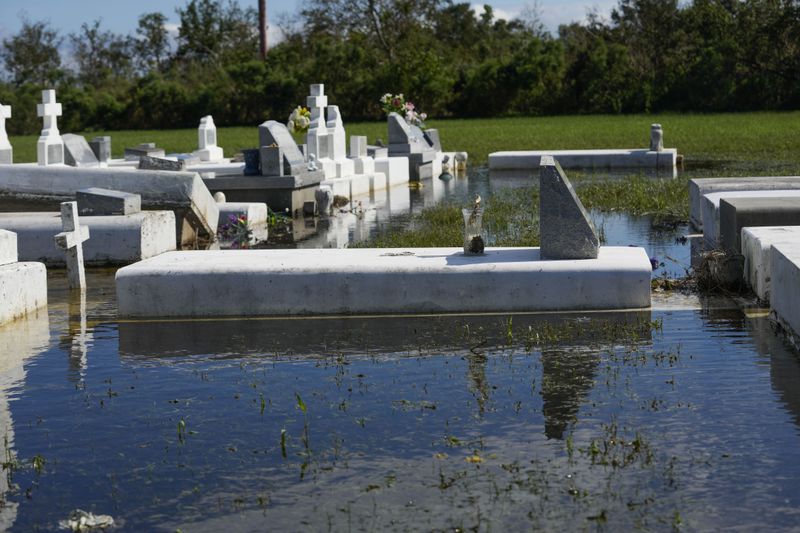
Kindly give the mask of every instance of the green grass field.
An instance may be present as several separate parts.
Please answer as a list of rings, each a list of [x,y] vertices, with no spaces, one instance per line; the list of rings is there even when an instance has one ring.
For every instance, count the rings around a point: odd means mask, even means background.
[[[752,162],[755,168],[759,162],[768,162],[773,165],[798,167],[794,173],[800,174],[800,111],[779,113],[621,115],[563,116],[490,119],[430,120],[428,125],[439,129],[445,149],[468,151],[471,165],[486,164],[488,153],[501,150],[606,148],[625,148],[646,147],[649,142],[649,125],[655,122],[662,123],[666,147],[675,147],[691,162],[702,164],[709,162]],[[114,156],[121,156],[124,148],[143,142],[154,142],[168,151],[189,152],[197,147],[196,129],[160,130],[79,132],[89,139],[96,135],[111,135]],[[257,127],[220,127],[218,131],[219,142],[228,157],[243,148],[255,147],[257,143]],[[36,136],[11,136],[16,162],[33,162],[36,157]],[[387,139],[386,122],[371,123],[347,123],[347,135],[366,135],[371,143],[377,138]]]

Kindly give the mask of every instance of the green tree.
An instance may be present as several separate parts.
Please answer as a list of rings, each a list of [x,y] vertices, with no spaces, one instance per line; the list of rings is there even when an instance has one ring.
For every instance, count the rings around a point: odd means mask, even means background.
[[[163,71],[170,56],[170,44],[166,24],[166,16],[159,12],[145,13],[139,17],[136,32],[136,36],[133,41],[133,48],[135,52],[139,68],[142,72],[146,73],[152,70]]]
[[[3,40],[3,46],[0,55],[11,80],[15,85],[19,86],[25,83],[34,83],[42,86],[54,84],[63,77],[64,72],[61,68],[61,58],[58,49],[63,39],[46,22],[34,22],[24,19],[22,27],[18,33],[10,38]]]
[[[90,24],[82,24],[80,33],[70,34],[69,38],[73,49],[73,56],[78,68],[78,79],[85,85],[96,87],[117,79],[129,79],[132,75],[131,43],[129,38],[106,31],[101,31],[100,27],[101,21],[97,20]]]

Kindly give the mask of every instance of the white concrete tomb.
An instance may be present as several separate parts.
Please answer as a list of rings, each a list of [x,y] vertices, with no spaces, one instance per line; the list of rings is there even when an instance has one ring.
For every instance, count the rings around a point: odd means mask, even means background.
[[[119,316],[124,317],[168,317],[328,315],[403,313],[507,312],[646,308],[650,306],[651,264],[644,249],[631,247],[601,247],[598,259],[548,261],[539,259],[539,248],[492,248],[482,256],[464,256],[461,248],[251,250],[231,251],[172,252],[119,269],[116,276]]]

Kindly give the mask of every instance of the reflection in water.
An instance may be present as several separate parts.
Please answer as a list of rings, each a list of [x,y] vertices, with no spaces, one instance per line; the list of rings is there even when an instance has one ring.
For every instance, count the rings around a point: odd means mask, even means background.
[[[70,382],[78,382],[85,377],[87,366],[87,354],[92,338],[92,333],[87,330],[87,300],[85,291],[68,291],[68,329],[60,339],[60,345],[67,352],[69,359]]]
[[[27,359],[47,349],[50,333],[47,309],[41,309],[25,318],[13,322],[0,327],[0,456],[3,463],[10,461],[15,455],[14,448],[14,426],[9,401],[11,391],[24,387],[26,374],[24,366]],[[6,495],[10,488],[12,471],[4,467],[0,477],[0,531],[5,531],[11,528],[17,516],[18,503],[6,501]]]
[[[756,318],[747,322],[747,328],[753,337],[757,351],[769,361],[771,386],[779,396],[782,402],[793,416],[795,424],[800,428],[800,356],[795,349],[790,346],[782,336],[775,331],[771,322],[765,318]]]
[[[577,413],[594,385],[597,368],[600,362],[600,354],[596,351],[586,351],[554,349],[542,351],[542,374],[541,393],[543,400],[543,414],[545,421],[545,435],[549,438],[562,439],[568,426],[577,419]]]

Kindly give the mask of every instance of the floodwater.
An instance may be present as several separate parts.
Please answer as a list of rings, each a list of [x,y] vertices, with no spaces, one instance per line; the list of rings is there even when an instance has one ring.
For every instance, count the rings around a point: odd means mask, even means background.
[[[654,294],[652,310],[638,312],[345,318],[121,321],[116,318],[113,272],[89,270],[86,298],[68,292],[63,271],[50,271],[48,312],[0,328],[0,451],[2,458],[0,531],[51,531],[76,508],[113,516],[120,531],[407,530],[791,530],[800,529],[800,357],[759,309],[742,310],[730,299]],[[401,189],[358,215],[344,213],[296,230],[294,246],[337,246],[368,237],[409,212],[446,198],[465,201],[477,192],[489,199],[499,185],[483,173],[420,190]],[[591,213],[608,244],[644,246],[669,276],[682,275],[690,260],[685,227],[654,228],[651,219]]]
[[[5,500],[0,525],[13,531],[53,530],[75,508],[113,516],[124,531],[403,530],[605,529],[610,530],[790,530],[800,525],[800,359],[760,312],[746,315],[729,301],[656,297],[653,311],[622,313],[254,320],[125,322],[115,319],[112,272],[90,271],[87,299],[69,295],[62,273],[50,274],[50,312],[0,329],[4,368],[0,385]]]

